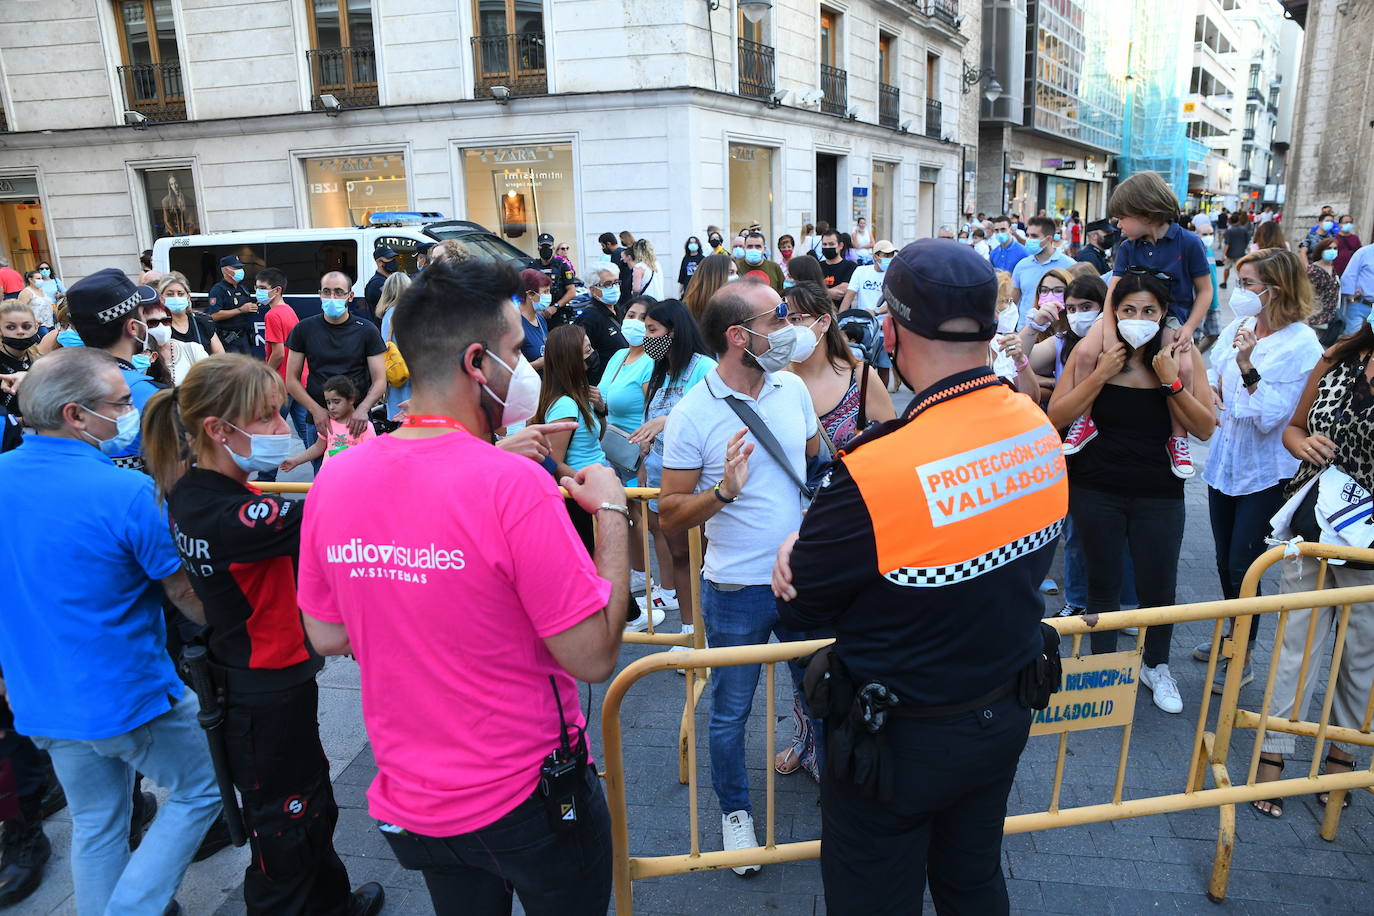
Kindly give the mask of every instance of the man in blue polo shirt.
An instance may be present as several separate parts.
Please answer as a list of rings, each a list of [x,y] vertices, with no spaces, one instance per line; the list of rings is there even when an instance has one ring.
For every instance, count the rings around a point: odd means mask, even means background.
[[[989,259],[994,268],[1009,272],[1023,259],[1028,255],[1027,249],[1014,238],[1011,228],[1011,220],[1006,214],[992,217],[992,235]]]
[[[1016,264],[1012,271],[1013,285],[1013,297],[1019,300],[1020,324],[1024,323],[1026,317],[1036,306],[1036,294],[1041,280],[1046,273],[1056,267],[1069,271],[1076,262],[1058,250],[1061,237],[1057,232],[1054,221],[1047,217],[1034,217],[1028,223],[1026,249],[1029,255]]]
[[[10,489],[8,508],[24,518],[46,518],[43,538],[12,538],[0,558],[0,574],[10,586],[5,611],[0,617],[0,664],[16,730],[49,752],[69,803],[73,822],[72,871],[79,914],[176,912],[172,898],[198,845],[221,808],[205,737],[196,720],[197,703],[177,677],[167,653],[161,601],[163,594],[185,614],[203,623],[203,611],[186,577],[149,477],[116,467],[107,455],[128,447],[140,418],[115,358],[93,348],[65,348],[38,361],[18,392],[26,422],[38,431],[18,448],[0,455],[0,476]],[[144,774],[171,793],[136,851],[130,855],[128,844],[134,771]]]

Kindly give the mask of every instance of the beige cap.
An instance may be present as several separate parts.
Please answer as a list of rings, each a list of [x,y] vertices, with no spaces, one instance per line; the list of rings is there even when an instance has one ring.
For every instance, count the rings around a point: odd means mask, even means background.
[[[887,240],[879,240],[873,247],[874,254],[895,254],[897,250],[893,244]]]

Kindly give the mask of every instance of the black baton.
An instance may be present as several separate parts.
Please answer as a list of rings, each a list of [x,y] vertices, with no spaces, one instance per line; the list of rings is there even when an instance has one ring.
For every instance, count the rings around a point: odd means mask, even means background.
[[[223,805],[223,815],[232,844],[238,848],[246,843],[246,833],[229,770],[223,730],[224,711],[211,679],[206,649],[202,646],[192,645],[185,648],[182,654],[182,665],[199,700],[198,722],[206,734],[211,760]]]

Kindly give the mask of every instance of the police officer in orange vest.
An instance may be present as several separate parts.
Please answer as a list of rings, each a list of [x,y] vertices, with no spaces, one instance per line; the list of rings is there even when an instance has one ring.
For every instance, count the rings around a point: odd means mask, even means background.
[[[894,358],[917,394],[904,416],[876,428],[850,445],[825,478],[798,534],[783,544],[773,577],[782,621],[793,630],[835,634],[837,643],[808,666],[807,689],[814,714],[825,718],[827,741],[821,792],[823,818],[821,865],[828,911],[832,916],[918,913],[927,882],[938,912],[996,914],[1010,911],[999,855],[1007,800],[1031,723],[1031,707],[1042,708],[1058,684],[1058,638],[1040,623],[1045,609],[1037,588],[1067,509],[1067,480],[1058,435],[1036,403],[1005,385],[987,366],[987,346],[995,331],[996,278],[992,267],[974,251],[951,240],[926,239],[903,248],[885,272],[886,334],[897,342]]]

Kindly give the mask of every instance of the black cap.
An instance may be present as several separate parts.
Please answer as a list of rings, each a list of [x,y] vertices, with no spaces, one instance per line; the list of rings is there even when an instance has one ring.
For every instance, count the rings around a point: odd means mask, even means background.
[[[127,317],[138,309],[141,303],[138,288],[123,272],[114,268],[106,268],[83,278],[67,290],[66,305],[73,324],[90,328],[110,323]]]
[[[219,261],[219,265],[221,268],[230,267],[243,267],[244,265],[237,255],[228,255],[230,256],[222,257]]]
[[[155,288],[148,285],[138,285],[136,289],[139,296],[139,305],[143,306],[147,306],[159,303],[160,298]]]
[[[924,239],[907,245],[895,256],[885,271],[884,293],[886,301],[895,320],[921,337],[952,341],[991,340],[996,328],[995,314],[998,285],[994,268],[970,246],[948,239]],[[979,331],[955,332],[937,330],[941,324],[953,318],[971,318],[978,322]]]
[[[1091,232],[1098,231],[1110,233],[1114,228],[1108,218],[1103,218],[1085,224],[1085,232]]]
[[[423,242],[417,245],[416,251],[417,255],[428,255],[426,254],[439,243],[431,241]]]
[[[383,245],[375,248],[373,252],[373,259],[393,259],[397,257],[397,252],[389,246]]]
[[[554,238],[552,234],[548,233],[540,233],[537,238],[537,243],[540,245],[552,245],[554,242]]]

